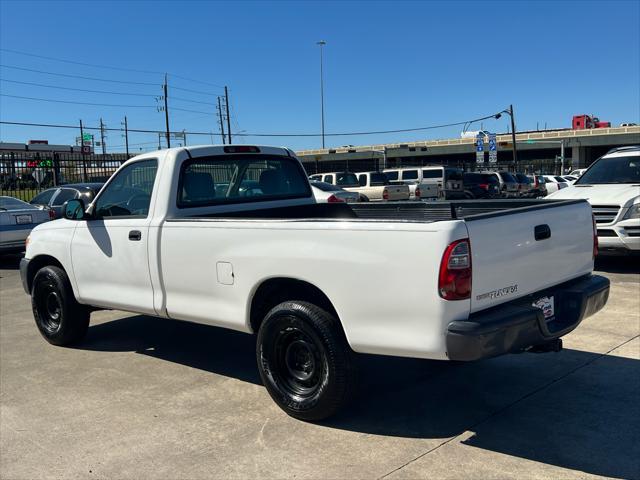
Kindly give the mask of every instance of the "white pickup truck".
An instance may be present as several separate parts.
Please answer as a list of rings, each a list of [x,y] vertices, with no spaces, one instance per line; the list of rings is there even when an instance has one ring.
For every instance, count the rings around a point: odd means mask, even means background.
[[[349,400],[357,386],[354,352],[446,360],[471,361],[513,352],[559,350],[562,337],[607,303],[609,280],[592,274],[595,248],[591,208],[585,200],[558,201],[516,200],[444,202],[316,203],[301,163],[290,149],[258,146],[231,145],[176,148],[141,155],[125,162],[88,206],[80,199],[66,202],[63,218],[34,228],[20,267],[24,289],[31,297],[36,325],[46,340],[55,345],[70,345],[81,341],[87,332],[91,310],[105,308],[202,323],[257,334],[257,368],[270,395],[285,412],[299,419],[318,420],[330,416]],[[250,196],[242,185],[257,183]]]

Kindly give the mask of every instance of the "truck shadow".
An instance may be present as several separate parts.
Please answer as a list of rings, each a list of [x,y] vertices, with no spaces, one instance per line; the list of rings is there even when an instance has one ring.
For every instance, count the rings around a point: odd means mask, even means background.
[[[597,256],[595,263],[595,273],[601,272],[612,273],[640,273],[640,256]]]
[[[374,435],[444,440],[465,433],[463,445],[593,474],[619,478],[640,478],[640,380],[640,360],[566,349],[561,352],[542,355],[522,354],[465,364],[365,355],[357,355],[361,376],[357,400],[341,414],[323,423],[324,427]],[[133,316],[91,326],[87,340],[80,348],[101,351],[131,351],[255,384],[261,384],[255,361],[255,337],[214,327],[144,316]]]

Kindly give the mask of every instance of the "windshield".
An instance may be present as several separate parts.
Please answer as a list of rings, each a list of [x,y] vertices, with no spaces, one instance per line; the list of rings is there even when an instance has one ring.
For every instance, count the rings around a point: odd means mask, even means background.
[[[636,155],[634,156],[624,156],[609,158],[602,158],[596,161],[575,183],[580,185],[593,184],[611,184],[640,183],[640,156]]]
[[[6,210],[21,209],[30,209],[34,208],[34,207],[25,202],[18,199],[12,197],[2,196],[0,199],[0,209]]]

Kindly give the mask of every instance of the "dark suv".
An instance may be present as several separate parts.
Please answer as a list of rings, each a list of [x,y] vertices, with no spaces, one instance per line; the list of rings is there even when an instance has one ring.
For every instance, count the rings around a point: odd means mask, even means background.
[[[463,174],[463,180],[464,190],[466,198],[479,198],[488,199],[499,198],[501,195],[499,182],[496,176],[492,174],[467,172]]]

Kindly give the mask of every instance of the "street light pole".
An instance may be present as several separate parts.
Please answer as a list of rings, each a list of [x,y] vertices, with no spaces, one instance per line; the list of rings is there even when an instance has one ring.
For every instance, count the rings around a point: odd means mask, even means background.
[[[516,140],[515,125],[513,109],[513,105],[510,105],[509,111],[508,112],[510,116],[511,122],[512,141],[513,145],[513,156],[514,168],[516,168],[517,162],[517,153]]]
[[[323,80],[323,48],[325,44],[326,46],[326,41],[322,40],[317,42],[320,47],[320,81],[321,103],[321,121],[322,143],[322,148],[325,149],[325,137],[324,114],[324,103]]]

